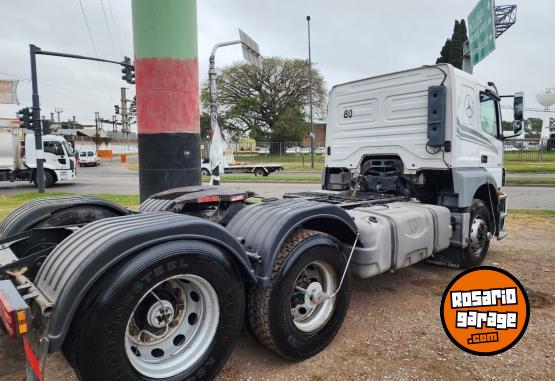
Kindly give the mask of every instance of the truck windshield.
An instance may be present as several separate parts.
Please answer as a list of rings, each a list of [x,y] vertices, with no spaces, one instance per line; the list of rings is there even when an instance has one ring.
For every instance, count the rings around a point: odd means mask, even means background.
[[[74,154],[73,148],[72,147],[69,143],[65,142],[62,142],[63,145],[68,156],[73,156]]]

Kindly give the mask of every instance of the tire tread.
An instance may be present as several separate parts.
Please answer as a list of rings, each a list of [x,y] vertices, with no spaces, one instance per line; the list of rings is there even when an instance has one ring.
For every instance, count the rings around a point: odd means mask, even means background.
[[[271,276],[271,286],[267,288],[255,287],[250,287],[247,296],[247,308],[248,322],[250,330],[262,344],[272,351],[284,358],[293,360],[295,359],[280,350],[272,337],[269,318],[270,316],[270,304],[272,292],[277,285],[280,271],[287,258],[300,243],[309,238],[316,236],[329,236],[328,234],[317,231],[306,229],[300,229],[290,235],[281,247],[274,264]]]

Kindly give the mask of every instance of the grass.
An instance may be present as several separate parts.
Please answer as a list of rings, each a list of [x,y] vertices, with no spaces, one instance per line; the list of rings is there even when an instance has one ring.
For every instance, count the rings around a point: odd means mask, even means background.
[[[547,225],[548,228],[552,227],[555,222],[555,210],[546,210],[514,209],[510,209],[508,216],[508,223],[510,227],[512,221],[523,223],[534,223],[543,225]]]
[[[55,192],[43,194],[35,193],[23,193],[11,195],[4,195],[0,196],[0,220],[4,218],[9,213],[14,209],[26,202],[37,198],[72,195],[71,193]],[[108,200],[119,204],[125,207],[134,208],[138,208],[140,204],[139,197],[138,195],[120,195],[98,194],[94,197],[96,197]]]
[[[313,170],[311,166],[310,154],[299,155],[301,154],[285,154],[281,156],[261,155],[236,155],[234,157],[236,161],[240,162],[261,163],[281,163],[286,171],[321,171],[324,167],[325,160],[323,155],[315,155],[315,166]]]
[[[305,182],[309,183],[314,182],[319,183],[321,178],[320,179],[320,175],[292,176],[279,176],[271,175],[266,177],[256,176],[252,174],[232,174],[221,176],[221,181],[240,182],[299,182],[303,183]],[[202,179],[203,182],[208,182],[212,178],[209,176],[203,176]]]
[[[549,177],[538,176],[536,177],[508,177],[506,181],[506,186],[517,185],[555,185],[555,176]]]
[[[545,161],[506,161],[504,165],[507,173],[555,173],[555,162]]]

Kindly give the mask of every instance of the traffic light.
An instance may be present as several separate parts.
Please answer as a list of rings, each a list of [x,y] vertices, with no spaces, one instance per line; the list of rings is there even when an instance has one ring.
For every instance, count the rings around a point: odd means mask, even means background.
[[[32,129],[32,112],[29,107],[25,107],[27,108],[23,108],[18,111],[18,118],[20,121],[20,127],[23,128],[28,129]]]
[[[119,114],[120,112],[120,106],[118,105],[114,105],[115,113],[115,114]]]
[[[122,79],[126,81],[127,83],[131,84],[135,84],[135,76],[134,67],[131,63],[131,59],[129,57],[125,57],[123,62],[122,65],[123,67],[121,71],[122,71]]]

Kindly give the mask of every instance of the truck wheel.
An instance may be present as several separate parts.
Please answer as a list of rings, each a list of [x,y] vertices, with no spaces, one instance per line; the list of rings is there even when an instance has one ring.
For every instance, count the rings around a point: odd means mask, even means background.
[[[265,172],[266,173],[263,168],[256,168],[254,171],[255,176],[265,176]]]
[[[33,226],[32,228],[41,228],[62,226],[71,225],[85,225],[95,221],[107,218],[119,216],[122,215],[115,211],[105,207],[92,205],[81,205],[79,206],[71,207],[55,212],[45,220]]]
[[[44,180],[45,188],[48,188],[52,186],[55,182],[55,175],[49,170],[45,169],[44,172]],[[38,183],[36,175],[36,170],[34,173],[33,180],[33,184],[37,187],[38,187]]]
[[[202,168],[202,176],[210,176],[210,171],[204,168]]]
[[[491,219],[489,209],[483,201],[478,199],[474,199],[469,209],[470,215],[469,241],[467,248],[465,248],[463,259],[463,263],[465,266],[472,267],[480,265],[486,256],[489,248],[490,236],[490,230]]]
[[[271,284],[269,288],[254,287],[249,290],[248,313],[250,329],[261,343],[283,358],[294,361],[301,360],[312,356],[323,350],[336,335],[344,319],[350,300],[350,273],[347,274],[341,289],[337,295],[320,303],[314,301],[311,294],[317,291],[323,291],[330,295],[336,291],[345,266],[345,262],[337,240],[328,234],[304,229],[296,232],[287,239],[276,258],[271,276]]]
[[[189,379],[212,379],[225,363],[241,330],[245,305],[245,294],[242,281],[235,266],[219,248],[207,243],[195,241],[165,243],[151,248],[117,268],[91,291],[75,316],[62,350],[78,374],[80,380],[156,380],[175,381]]]

